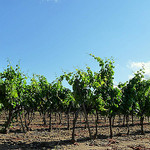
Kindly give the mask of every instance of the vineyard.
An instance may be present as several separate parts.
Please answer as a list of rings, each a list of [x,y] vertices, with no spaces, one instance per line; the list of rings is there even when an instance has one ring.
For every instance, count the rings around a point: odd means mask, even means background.
[[[44,76],[35,74],[31,77],[27,77],[21,70],[19,64],[14,67],[8,64],[6,69],[0,73],[0,149],[79,149],[105,149],[150,149],[150,129],[149,125],[150,107],[150,80],[144,79],[144,68],[134,73],[134,77],[125,83],[119,83],[116,87],[114,84],[114,63],[113,59],[106,59],[104,60],[91,54],[89,55],[99,63],[99,71],[93,72],[89,66],[85,70],[77,69],[74,72],[64,73],[50,84]],[[63,81],[67,81],[71,88],[70,89],[63,86]],[[125,141],[129,141],[121,147],[120,143]],[[26,81],[30,79],[30,83]]]

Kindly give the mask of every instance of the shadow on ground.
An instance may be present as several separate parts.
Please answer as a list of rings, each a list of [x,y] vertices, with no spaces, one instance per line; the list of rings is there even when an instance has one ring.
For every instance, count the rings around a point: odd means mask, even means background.
[[[54,149],[60,149],[61,147],[61,146],[65,145],[63,146],[71,145],[73,144],[71,140],[62,140],[58,141],[44,142],[33,142],[29,144],[22,142],[16,141],[18,142],[6,142],[2,144],[0,144],[0,150],[11,150],[9,149],[18,150],[16,149],[23,150],[39,150]],[[76,141],[80,143],[85,142],[91,140],[88,138],[80,138],[82,139],[79,139]]]

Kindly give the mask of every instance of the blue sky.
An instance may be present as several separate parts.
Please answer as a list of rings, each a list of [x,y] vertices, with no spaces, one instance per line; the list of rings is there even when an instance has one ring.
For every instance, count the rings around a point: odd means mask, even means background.
[[[16,65],[20,60],[20,65],[23,71],[30,76],[34,73],[46,76],[49,82],[52,82],[57,76],[61,75],[63,70],[68,72],[73,71],[77,68],[84,69],[88,64],[94,71],[98,71],[98,64],[87,54],[91,53],[102,58],[103,59],[113,57],[115,61],[115,84],[127,81],[132,75],[132,71],[138,70],[144,63],[146,70],[146,77],[150,78],[150,1],[148,0],[89,0],[0,0],[0,71],[7,67],[7,58],[11,61],[12,65]]]

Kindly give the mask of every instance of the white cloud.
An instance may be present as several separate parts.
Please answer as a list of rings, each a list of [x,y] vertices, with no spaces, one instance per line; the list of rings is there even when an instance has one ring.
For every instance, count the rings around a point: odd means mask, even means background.
[[[138,70],[142,69],[143,66],[145,70],[144,69],[145,73],[144,75],[146,79],[150,79],[150,61],[148,62],[130,62],[128,65],[129,68],[134,72],[138,71]],[[133,76],[134,75],[130,75],[129,78],[131,79]]]

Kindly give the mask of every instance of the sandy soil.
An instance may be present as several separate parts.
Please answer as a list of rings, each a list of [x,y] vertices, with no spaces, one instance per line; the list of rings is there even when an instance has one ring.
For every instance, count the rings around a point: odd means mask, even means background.
[[[62,124],[60,126],[58,120],[53,120],[53,130],[50,132],[48,132],[48,125],[43,126],[43,124],[40,116],[38,114],[30,126],[32,130],[25,133],[22,132],[21,129],[19,121],[19,119],[17,123],[12,124],[10,131],[8,134],[0,134],[0,150],[7,150],[11,149],[20,150],[52,150],[50,149],[56,150],[54,149],[71,150],[150,150],[150,125],[145,119],[144,131],[145,129],[145,135],[141,135],[140,132],[140,128],[139,121],[135,119],[135,124],[134,126],[130,126],[130,135],[128,136],[126,135],[127,131],[127,128],[125,127],[118,126],[117,120],[117,118],[113,128],[114,137],[111,140],[109,137],[109,133],[108,120],[106,123],[102,118],[99,122],[98,134],[98,138],[94,140],[90,140],[88,137],[88,130],[84,128],[84,123],[79,123],[80,121],[83,122],[83,118],[79,118],[82,120],[78,121],[77,128],[75,134],[76,132],[76,138],[77,140],[73,145],[70,140],[71,138],[72,131],[67,130],[66,127],[65,117],[63,116]],[[91,118],[90,123],[91,121],[91,130],[94,134],[95,130],[94,124],[92,124],[93,120],[92,116],[90,116]],[[4,121],[2,117],[1,116],[0,125]]]

